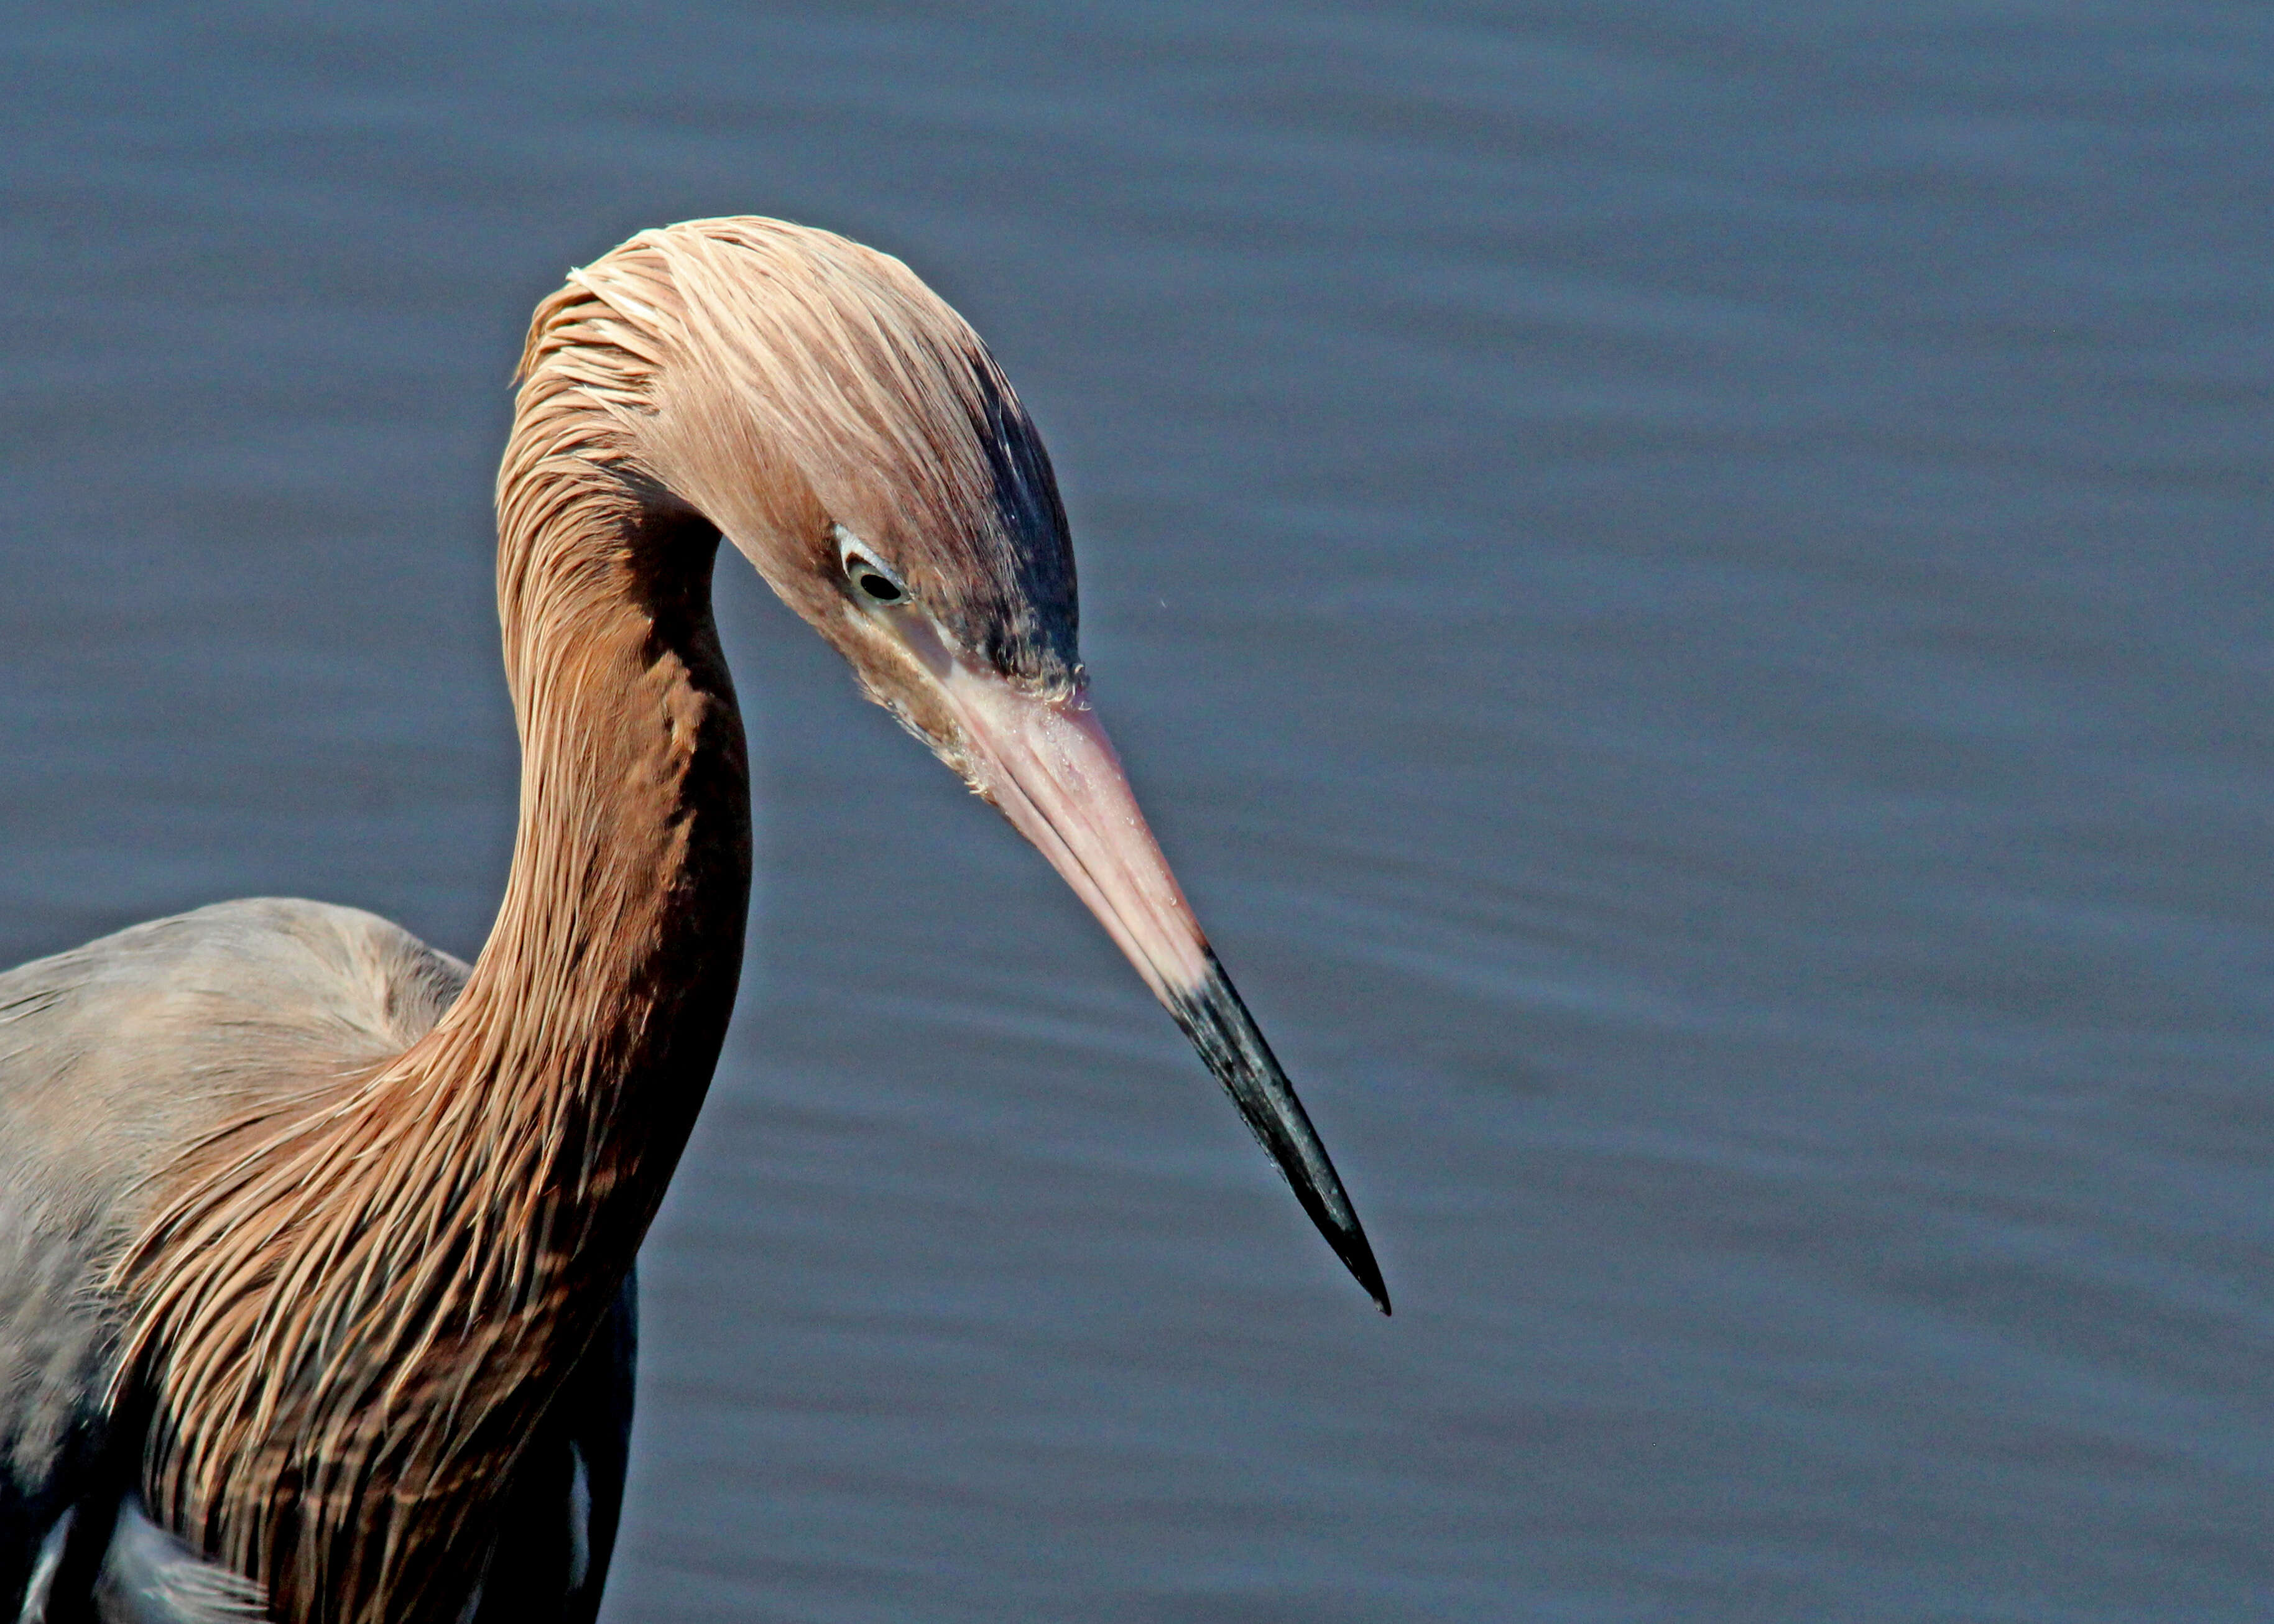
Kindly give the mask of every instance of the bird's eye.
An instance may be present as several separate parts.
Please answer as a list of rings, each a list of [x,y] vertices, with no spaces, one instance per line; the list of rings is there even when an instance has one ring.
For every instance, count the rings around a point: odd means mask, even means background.
[[[866,551],[855,537],[840,525],[834,528],[842,567],[849,584],[866,599],[877,605],[892,605],[907,602],[911,594],[894,571]]]

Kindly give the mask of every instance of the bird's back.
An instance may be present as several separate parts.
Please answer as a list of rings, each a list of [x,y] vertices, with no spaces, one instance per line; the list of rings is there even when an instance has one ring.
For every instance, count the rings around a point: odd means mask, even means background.
[[[320,1098],[328,1086],[399,1054],[434,1025],[464,985],[466,966],[362,911],[290,898],[229,902],[142,925],[0,975],[0,1618],[12,1617],[49,1531],[102,1470],[100,1402],[110,1380],[117,1315],[103,1283],[106,1266],[151,1216],[154,1177],[182,1152],[250,1109]]]

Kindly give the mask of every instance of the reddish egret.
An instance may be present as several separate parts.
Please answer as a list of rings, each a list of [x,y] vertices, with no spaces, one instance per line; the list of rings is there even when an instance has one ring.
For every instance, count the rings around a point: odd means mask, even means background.
[[[1007,816],[1080,895],[1198,1048],[1339,1258],[1386,1312],[1382,1283],[1356,1215],[1296,1096],[1213,954],[1139,811],[1089,700],[1077,649],[1074,563],[1050,462],[1026,413],[979,337],[900,262],[829,234],[755,218],[645,231],[571,278],[535,312],[498,487],[500,618],[523,755],[517,842],[496,925],[471,968],[368,914],[293,899],[226,903],[137,928],[0,976],[0,1618],[168,1621],[267,1617],[293,1624],[436,1624],[592,1619],[614,1537],[630,1409],[633,1263],[711,1079],[733,1003],[745,930],[751,846],[743,733],[712,617],[709,579],[722,535],[852,666],[860,685]]]

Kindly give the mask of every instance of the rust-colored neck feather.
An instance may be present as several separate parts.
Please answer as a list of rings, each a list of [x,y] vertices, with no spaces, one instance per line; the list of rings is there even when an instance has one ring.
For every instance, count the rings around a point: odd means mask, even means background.
[[[462,997],[430,1034],[373,1076],[315,1084],[300,1105],[238,1122],[182,1167],[158,1219],[119,1269],[136,1311],[122,1377],[152,1409],[145,1487],[154,1509],[197,1544],[268,1586],[274,1616],[294,1624],[421,1624],[449,1617],[477,1580],[494,1492],[621,1286],[681,1149],[716,1062],[739,974],[750,870],[747,771],[742,728],[709,611],[716,530],[639,477],[585,357],[527,377],[500,486],[501,625],[523,746],[519,831],[505,902]],[[613,350],[599,365],[644,364]]]

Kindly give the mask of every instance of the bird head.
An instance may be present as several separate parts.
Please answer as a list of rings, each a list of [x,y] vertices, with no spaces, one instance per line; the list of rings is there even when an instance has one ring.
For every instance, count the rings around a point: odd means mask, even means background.
[[[644,231],[583,270],[538,309],[523,366],[523,419],[553,407],[602,413],[614,432],[579,448],[659,499],[691,508],[747,557],[779,596],[845,657],[865,694],[890,710],[1034,844],[1075,891],[1195,1044],[1334,1251],[1386,1312],[1388,1297],[1359,1222],[1303,1107],[1215,955],[1146,822],[1094,705],[1080,657],[1074,556],[1049,456],[1014,391],[973,328],[898,260],[829,233],[757,218],[731,218]]]

